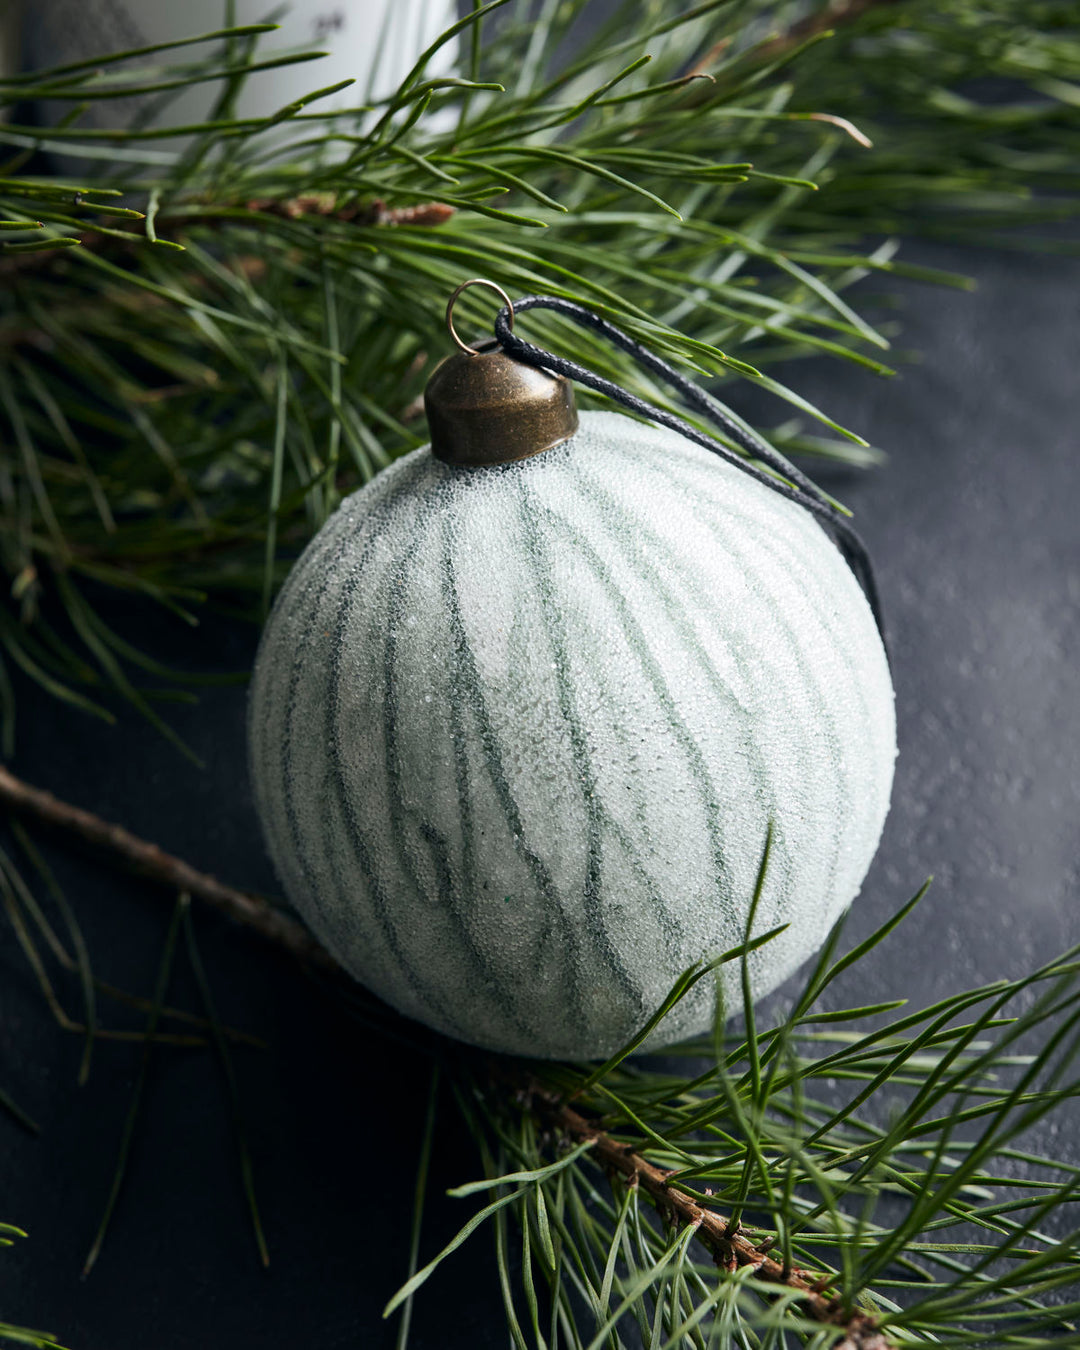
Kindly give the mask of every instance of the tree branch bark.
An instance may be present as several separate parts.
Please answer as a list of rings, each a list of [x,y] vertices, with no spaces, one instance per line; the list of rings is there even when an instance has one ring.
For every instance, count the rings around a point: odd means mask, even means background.
[[[390,207],[381,199],[338,207],[335,194],[314,193],[289,198],[273,199],[252,199],[240,202],[198,205],[189,210],[163,211],[157,218],[156,227],[159,234],[169,238],[193,227],[211,225],[224,229],[230,225],[245,228],[265,228],[270,218],[293,220],[314,216],[356,226],[431,228],[443,223],[455,214],[456,208],[436,200],[411,206]],[[69,253],[66,247],[5,256],[0,245],[0,277],[13,278],[49,269]],[[91,220],[80,227],[80,248],[98,252],[125,253],[137,247],[151,247],[144,234],[131,230],[129,240],[97,232]]]
[[[903,0],[831,0],[828,4],[807,16],[776,37],[768,41],[754,51],[755,60],[766,62],[778,59],[813,37],[854,21],[870,10],[899,3]]]
[[[0,764],[0,803],[21,815],[28,815],[48,826],[59,829],[103,851],[128,869],[173,891],[189,893],[308,964],[325,970],[340,972],[338,964],[300,923],[259,896],[232,888],[119,826],[63,801],[18,779]]]
[[[641,1187],[661,1215],[680,1225],[695,1226],[697,1239],[706,1247],[720,1268],[732,1272],[742,1267],[753,1266],[756,1279],[801,1293],[797,1306],[803,1315],[822,1324],[843,1327],[846,1334],[834,1343],[833,1350],[896,1350],[893,1342],[881,1331],[874,1316],[860,1309],[845,1308],[839,1300],[825,1293],[821,1280],[808,1277],[804,1271],[788,1268],[768,1254],[768,1244],[756,1245],[723,1215],[701,1205],[669,1183],[671,1172],[650,1163],[635,1150],[617,1143],[578,1112],[538,1084],[532,1084],[528,1094],[536,1112],[552,1130],[576,1143],[593,1141],[592,1156],[610,1173],[622,1175],[629,1184]]]

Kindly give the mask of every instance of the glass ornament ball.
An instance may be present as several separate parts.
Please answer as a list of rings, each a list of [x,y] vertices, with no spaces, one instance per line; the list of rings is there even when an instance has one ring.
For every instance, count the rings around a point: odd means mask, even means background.
[[[249,703],[250,763],[258,814],[286,895],[350,974],[402,1013],[476,1046],[529,1056],[589,1059],[612,1054],[647,1022],[686,967],[741,944],[768,831],[773,845],[753,933],[788,926],[748,959],[754,997],[769,993],[813,953],[860,889],[887,814],[896,751],[893,691],[886,657],[866,599],[839,551],[809,513],[676,433],[608,412],[585,412],[569,441],[526,460],[478,469],[447,466],[424,447],[404,457],[343,503],[297,561],[271,613],[257,657]],[[708,1030],[715,1013],[715,983],[703,979],[646,1043],[652,1048]],[[726,1007],[739,1001],[739,961],[720,967]]]

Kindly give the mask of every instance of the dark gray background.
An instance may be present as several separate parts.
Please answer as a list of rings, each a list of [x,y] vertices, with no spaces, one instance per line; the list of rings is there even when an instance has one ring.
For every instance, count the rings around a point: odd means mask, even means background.
[[[879,853],[848,926],[852,940],[879,924],[933,871],[937,880],[920,913],[860,968],[842,995],[865,1000],[905,996],[919,1004],[997,976],[1016,975],[1080,938],[1078,900],[1080,764],[1080,550],[1077,535],[1077,333],[1080,263],[925,246],[904,256],[978,276],[975,295],[889,281],[904,327],[897,348],[923,356],[889,383],[836,362],[809,361],[785,370],[787,381],[889,451],[888,465],[869,474],[832,470],[816,476],[851,505],[877,562],[890,627],[898,698],[900,755],[890,816]],[[425,1066],[352,1026],[286,961],[210,915],[196,914],[203,951],[223,1017],[266,1036],[271,1050],[236,1054],[272,1265],[258,1269],[239,1185],[226,1097],[211,1054],[162,1048],[155,1056],[129,1173],[97,1270],[84,1282],[78,1275],[103,1207],[140,1052],[131,1046],[99,1045],[89,1085],[75,1087],[80,1044],[52,1024],[9,930],[0,926],[0,1082],[42,1126],[35,1139],[0,1115],[0,1217],[31,1229],[31,1240],[0,1256],[0,1317],[46,1326],[74,1350],[393,1345],[393,1330],[378,1314],[405,1271],[413,1171],[427,1085]],[[133,715],[113,731],[23,689],[16,773],[90,808],[239,885],[274,890],[245,782],[242,689],[210,691],[198,710],[179,709],[173,721],[208,761],[204,773],[190,767]],[[49,851],[84,927],[98,975],[148,995],[170,908],[161,894],[51,845]],[[506,1335],[483,1233],[420,1296],[414,1347],[503,1347]],[[254,632],[211,618],[195,636],[157,615],[137,615],[146,645],[198,667],[246,668],[254,653]],[[433,1195],[479,1174],[470,1144],[445,1101],[434,1162]],[[435,1199],[423,1240],[428,1255],[465,1219],[473,1202]],[[1032,1143],[1080,1162],[1076,1126],[1046,1124]],[[786,412],[733,391],[739,407],[774,425]],[[197,1007],[191,984],[179,978],[171,999]],[[78,1011],[76,990],[62,985],[70,1011]]]

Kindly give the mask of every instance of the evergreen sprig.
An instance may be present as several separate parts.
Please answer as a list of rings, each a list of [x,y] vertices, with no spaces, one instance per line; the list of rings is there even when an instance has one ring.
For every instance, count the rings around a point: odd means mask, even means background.
[[[0,191],[0,430],[5,448],[0,497],[0,561],[11,597],[0,609],[0,725],[6,754],[15,739],[11,668],[108,722],[125,699],[175,741],[158,701],[189,697],[176,673],[107,624],[100,601],[109,589],[159,602],[192,626],[205,599],[258,616],[297,549],[348,491],[425,438],[419,399],[427,373],[448,347],[438,319],[447,294],[466,275],[487,274],[513,294],[542,290],[584,302],[706,378],[750,381],[776,394],[778,447],[872,463],[864,442],[767,373],[778,357],[823,353],[888,374],[889,326],[868,321],[845,296],[855,280],[877,272],[966,284],[896,260],[897,234],[996,240],[1071,216],[1077,204],[1079,39],[1070,0],[1045,0],[1018,10],[1012,0],[848,0],[809,9],[762,0],[712,0],[675,12],[660,0],[621,4],[597,27],[587,0],[500,1],[477,7],[423,54],[394,95],[343,112],[327,111],[313,53],[267,54],[260,41],[273,25],[250,25],[1,80]],[[236,115],[239,90],[281,63],[311,62],[313,94],[263,119]],[[614,354],[554,319],[534,318],[537,337],[664,405],[668,397]],[[204,122],[170,126],[168,101],[198,83],[220,90]],[[456,42],[457,72],[428,76],[436,51]],[[463,318],[483,323],[483,299],[462,297]],[[65,114],[51,127],[37,122],[45,101]],[[1051,231],[1041,246],[1067,246]]]
[[[717,381],[750,381],[778,397],[778,447],[870,463],[866,443],[767,373],[777,359],[820,352],[887,375],[890,332],[851,303],[851,285],[875,272],[966,285],[896,259],[897,238],[916,234],[1062,250],[1078,196],[1080,43],[1073,0],[839,0],[831,5],[714,0],[675,12],[660,0],[622,5],[599,27],[584,24],[589,0],[494,1],[455,24],[456,73],[430,77],[431,48],[389,98],[329,113],[313,62],[312,95],[265,118],[236,115],[244,82],[311,53],[266,54],[262,24],[0,79],[0,437],[0,560],[11,598],[0,606],[0,710],[5,754],[14,746],[13,668],[105,721],[124,699],[175,740],[156,706],[186,680],[107,623],[100,598],[112,590],[158,602],[192,626],[203,601],[259,615],[293,554],[347,492],[423,438],[419,399],[430,366],[447,348],[438,318],[447,292],[478,272],[516,293],[543,290],[588,304],[685,366]],[[487,1064],[458,1054],[435,1078],[417,1188],[412,1275],[395,1302],[405,1307],[424,1277],[420,1219],[436,1104],[450,1091],[479,1140],[489,1203],[458,1237],[491,1219],[510,1336],[516,1346],[724,1347],[936,1342],[945,1346],[1075,1344],[1077,1239],[1065,1218],[1080,1172],[1024,1152],[1023,1132],[1076,1097],[1077,949],[1021,980],[969,991],[912,1014],[891,1004],[821,1012],[818,999],[884,932],[840,958],[835,933],[789,1014],[761,1030],[748,1002],[740,1033],[724,1024],[662,1066],[629,1055],[602,1067]],[[96,981],[68,910],[69,952],[9,859],[0,868],[7,914],[49,999],[52,956],[82,992],[84,1021],[57,1019],[91,1048],[108,1035],[95,1021]],[[667,396],[581,333],[537,316],[537,338],[664,405]],[[203,1041],[225,1047],[207,992],[203,1017],[164,1007],[160,990],[141,1038],[165,1040],[158,1017],[197,1023]],[[168,101],[197,83],[219,90],[207,118],[184,128],[168,124]],[[138,99],[135,120],[101,124],[93,110]],[[46,1336],[0,1324],[0,1336],[47,1347]],[[54,126],[39,121],[44,100],[67,111]],[[461,313],[482,324],[482,302],[468,295]]]
[[[897,1002],[824,1010],[821,995],[891,933],[923,896],[925,889],[859,947],[838,956],[841,926],[834,930],[787,1014],[765,1028],[747,997],[737,1033],[719,1013],[712,1037],[681,1045],[665,1065],[630,1057],[634,1043],[600,1068],[537,1064],[454,1078],[454,1096],[479,1142],[487,1179],[453,1189],[452,1196],[487,1195],[488,1202],[447,1246],[409,1279],[386,1307],[389,1315],[408,1302],[432,1272],[485,1222],[492,1223],[508,1327],[519,1350],[565,1345],[592,1350],[640,1345],[690,1350],[806,1344],[877,1350],[930,1342],[951,1347],[1080,1344],[1080,1228],[1068,1216],[1080,1193],[1080,1169],[1024,1152],[1023,1134],[1049,1112],[1070,1107],[1079,1094],[1080,946],[1024,977],[961,992],[912,1013]],[[718,962],[686,974],[673,991],[665,1012]]]

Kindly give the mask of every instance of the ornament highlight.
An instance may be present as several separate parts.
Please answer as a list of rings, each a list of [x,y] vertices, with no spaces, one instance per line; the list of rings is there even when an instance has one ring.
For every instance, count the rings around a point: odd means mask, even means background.
[[[686,966],[741,944],[769,825],[773,850],[753,933],[789,926],[748,958],[754,997],[769,993],[815,950],[862,885],[887,813],[896,750],[893,694],[887,661],[868,603],[838,549],[808,512],[676,433],[611,412],[586,412],[569,440],[528,458],[476,468],[443,463],[426,447],[406,456],[344,502],[297,562],[271,614],[256,662],[249,708],[250,766],[262,828],[285,891],[321,940],[355,977],[400,1011],[459,1039],[500,1051],[540,1057],[595,1058],[613,1053],[644,1025]],[[706,1030],[714,1014],[714,985],[702,980],[646,1043],[653,1048]],[[739,962],[720,968],[728,1007],[738,1000]]]

